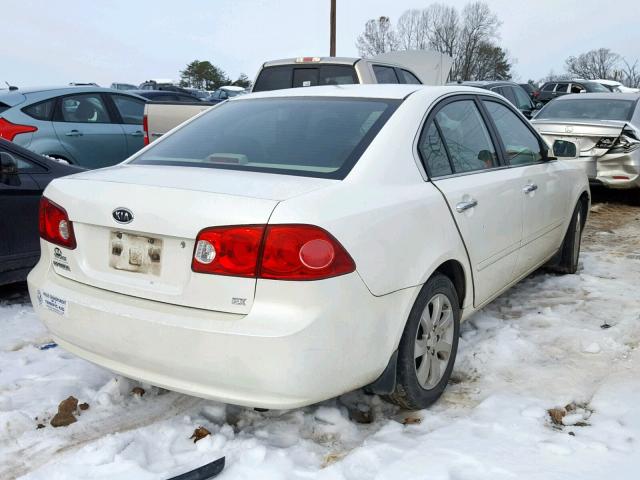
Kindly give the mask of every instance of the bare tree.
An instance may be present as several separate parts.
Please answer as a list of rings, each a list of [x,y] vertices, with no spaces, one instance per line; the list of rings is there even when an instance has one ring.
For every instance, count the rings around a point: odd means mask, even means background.
[[[460,33],[460,18],[456,8],[439,3],[430,5],[426,10],[427,14],[427,26],[429,41],[429,48],[452,57],[456,56]]]
[[[359,36],[357,40],[356,45],[361,56],[366,57],[399,49],[398,48],[398,42],[389,18],[390,17],[382,16],[377,20],[371,19],[365,25],[365,32]]]
[[[617,77],[615,68],[620,62],[620,56],[607,48],[601,48],[596,50],[592,50],[574,57],[574,56],[567,58],[565,62],[566,68],[568,73],[579,78],[590,79],[614,79]]]
[[[638,71],[638,60],[634,60],[633,64],[629,63],[625,58],[622,62],[624,65],[622,71],[624,78],[623,82],[627,87],[636,88],[640,88],[640,71]]]
[[[473,73],[479,48],[484,44],[491,43],[497,38],[497,31],[501,23],[496,15],[492,13],[487,4],[483,2],[474,2],[464,6],[462,14],[462,26],[459,39],[457,52],[454,58],[454,75],[463,80],[468,80],[473,79]]]
[[[397,24],[397,40],[400,48],[404,50],[422,50],[429,48],[429,32],[428,28],[429,18],[429,13],[428,9],[423,10],[413,9],[405,11],[399,18]]]

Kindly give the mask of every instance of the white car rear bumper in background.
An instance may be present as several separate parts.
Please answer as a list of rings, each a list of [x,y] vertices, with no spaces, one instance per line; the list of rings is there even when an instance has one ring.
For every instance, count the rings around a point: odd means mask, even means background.
[[[269,408],[292,408],[317,402],[363,386],[375,380],[384,369],[396,346],[418,288],[411,288],[380,297],[372,296],[357,273],[314,282],[290,282],[259,280],[254,303],[249,314],[239,315],[178,306],[150,300],[145,300],[92,287],[59,276],[51,269],[49,256],[45,253],[28,278],[29,289],[34,308],[62,347],[83,358],[129,377],[180,392],[240,405]]]

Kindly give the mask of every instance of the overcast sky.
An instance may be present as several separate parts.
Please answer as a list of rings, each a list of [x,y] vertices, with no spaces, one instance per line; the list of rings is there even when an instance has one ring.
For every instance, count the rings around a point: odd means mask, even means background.
[[[252,80],[263,61],[278,58],[314,55],[328,55],[328,38],[329,0],[131,0],[95,2],[64,0],[49,1],[23,0],[0,0],[0,17],[2,21],[2,40],[0,44],[0,80],[20,86],[47,85],[94,81],[107,87],[112,81],[138,83],[149,78],[179,78],[179,71],[191,60],[210,60],[234,78],[244,71]],[[514,69],[517,79],[540,79],[552,69],[557,73],[563,70],[564,58],[595,48],[606,47],[630,59],[640,58],[640,9],[636,0],[621,0],[606,2],[602,0],[486,0],[501,20],[500,42],[517,60]],[[358,55],[354,44],[367,19],[389,15],[394,23],[405,9],[423,8],[433,2],[410,0],[337,0],[337,54],[344,56]],[[467,0],[448,0],[447,4],[462,6]]]

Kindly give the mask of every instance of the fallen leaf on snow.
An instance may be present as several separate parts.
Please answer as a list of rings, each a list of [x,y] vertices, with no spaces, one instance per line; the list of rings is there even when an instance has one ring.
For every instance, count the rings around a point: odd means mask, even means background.
[[[195,443],[200,440],[211,434],[209,430],[208,430],[204,427],[200,426],[195,429],[190,439],[193,439],[194,443]]]
[[[137,395],[141,397],[145,394],[145,390],[143,388],[139,387],[134,387],[131,392],[133,395]]]
[[[408,425],[419,424],[422,422],[422,418],[418,416],[409,416],[405,418],[402,423],[405,425]]]
[[[564,408],[553,408],[548,410],[548,413],[552,421],[555,425],[563,425],[562,421],[567,412]]]

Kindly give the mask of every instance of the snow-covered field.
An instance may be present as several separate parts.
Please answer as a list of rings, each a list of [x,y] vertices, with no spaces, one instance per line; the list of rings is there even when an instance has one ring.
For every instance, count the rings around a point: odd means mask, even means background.
[[[540,273],[528,279],[487,307],[464,325],[454,377],[441,401],[428,410],[412,413],[399,410],[375,398],[358,392],[300,410],[259,412],[177,394],[127,380],[66,353],[60,348],[40,349],[51,340],[31,309],[23,289],[0,289],[0,479],[165,479],[226,455],[227,466],[220,479],[447,479],[451,480],[512,479],[640,479],[640,207],[596,204],[585,236],[581,269],[578,275],[560,276]],[[48,423],[62,400],[71,395],[90,405],[71,426],[54,428]],[[212,433],[195,444],[188,438],[201,425]],[[569,406],[568,411],[559,411],[554,425],[547,410]],[[142,396],[130,393],[138,385],[147,392]]]

